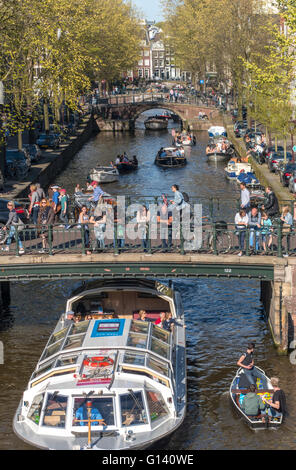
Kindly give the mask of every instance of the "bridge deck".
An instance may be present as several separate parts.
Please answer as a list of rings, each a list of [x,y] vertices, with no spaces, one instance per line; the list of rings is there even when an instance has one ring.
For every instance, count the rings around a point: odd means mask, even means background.
[[[158,253],[150,255],[139,253],[123,253],[117,256],[113,253],[96,253],[89,255],[73,254],[57,254],[53,256],[35,254],[18,257],[14,255],[2,256],[0,260],[0,279],[5,280],[62,279],[61,278],[85,279],[96,277],[164,277],[172,278],[177,277],[196,277],[253,278],[265,280],[273,280],[275,266],[284,266],[292,262],[296,264],[296,259],[290,260],[269,256],[238,257],[234,255],[187,254],[183,255],[175,253]]]

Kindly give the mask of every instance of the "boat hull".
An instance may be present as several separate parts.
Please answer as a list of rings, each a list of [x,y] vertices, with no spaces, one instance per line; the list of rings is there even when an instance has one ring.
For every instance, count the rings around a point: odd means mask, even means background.
[[[118,170],[114,169],[115,170],[95,170],[95,169],[90,172],[89,177],[92,181],[96,181],[100,183],[110,183],[115,182],[119,180],[119,174]]]
[[[166,120],[148,120],[150,121],[145,121],[144,125],[147,130],[166,130],[168,127],[168,121]]]
[[[177,168],[184,167],[187,163],[187,159],[185,158],[181,158],[168,157],[164,158],[156,158],[155,160],[155,164],[160,167],[165,168]]]
[[[138,165],[137,165],[130,163],[121,163],[117,165],[117,169],[120,174],[124,173],[128,173],[134,171],[138,169]]]
[[[237,372],[231,384],[229,391],[230,400],[235,410],[238,414],[250,428],[256,430],[263,429],[267,428],[266,424],[262,420],[262,415],[259,417],[250,417],[245,414],[241,408],[239,402],[239,394],[247,391],[238,388],[238,381],[240,376],[243,372],[241,367]],[[269,428],[278,428],[282,423],[283,420],[282,417],[278,420],[273,419],[268,425]],[[270,381],[263,371],[257,367],[258,371],[260,371],[265,377],[270,388],[268,388],[268,392],[272,394],[273,390],[270,384]],[[260,393],[260,390],[259,388],[256,393]],[[265,393],[263,390],[261,393]]]

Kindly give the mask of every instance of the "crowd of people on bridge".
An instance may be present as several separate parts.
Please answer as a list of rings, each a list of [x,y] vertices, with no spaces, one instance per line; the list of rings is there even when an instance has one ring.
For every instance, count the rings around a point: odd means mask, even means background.
[[[76,212],[73,221],[73,210],[70,215],[71,199],[66,190],[57,185],[53,185],[49,188],[47,196],[39,184],[31,184],[30,189],[28,209],[30,218],[29,223],[36,227],[36,233],[41,239],[42,247],[38,250],[41,254],[48,252],[49,226],[61,227],[65,231],[83,227],[83,242],[87,254],[92,254],[93,250],[106,250],[106,229],[108,222],[114,223],[113,247],[117,254],[127,247],[127,239],[125,227],[125,216],[118,213],[115,199],[101,215],[95,215],[95,207],[103,201],[105,193],[98,182],[88,182],[84,191],[88,193],[87,202]],[[293,228],[296,217],[296,201],[294,205],[294,215],[290,206],[286,205],[280,210],[277,197],[270,187],[266,188],[266,198],[263,205],[252,206],[250,191],[243,181],[240,185],[240,206],[234,218],[234,229],[238,240],[239,250],[238,256],[242,256],[248,250],[248,254],[256,253],[261,254],[273,253],[273,243],[281,237],[281,241],[285,240],[283,256],[288,256],[290,251]],[[162,194],[160,203],[156,214],[152,213],[148,205],[141,204],[136,215],[136,221],[140,243],[143,251],[147,254],[151,252],[150,223],[157,222],[159,238],[161,244],[158,248],[165,252],[173,248],[173,223],[180,223],[183,208],[190,207],[188,195],[180,190],[179,185],[175,184],[170,187],[174,196],[171,200],[167,194]],[[7,222],[1,231],[5,233],[5,243],[1,250],[8,252],[13,239],[17,242],[19,255],[24,253],[23,238],[17,234],[24,229],[25,225],[17,210],[13,201],[7,203],[8,215]],[[75,188],[75,192],[83,191],[78,183]],[[55,234],[51,230],[51,238]],[[207,230],[211,230],[210,223]],[[108,240],[109,246],[112,241]]]
[[[291,232],[294,226],[294,219],[296,212],[292,215],[290,206],[286,205],[280,210],[278,200],[271,187],[266,187],[265,191],[266,195],[265,203],[258,207],[251,207],[251,199],[250,192],[243,181],[240,185],[241,193],[239,210],[235,216],[235,225],[239,241],[239,246],[240,250],[238,256],[242,256],[246,246],[246,242],[247,230],[249,233],[249,248],[251,252],[261,252],[265,254],[272,248],[273,240],[274,235],[279,236],[278,229],[280,225],[281,233],[286,238],[286,252],[283,256],[287,257],[290,249]]]

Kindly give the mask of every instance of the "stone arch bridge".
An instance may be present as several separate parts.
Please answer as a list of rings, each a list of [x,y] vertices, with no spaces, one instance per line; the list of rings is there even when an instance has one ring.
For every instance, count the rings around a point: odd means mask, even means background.
[[[155,95],[142,95],[120,96],[113,97],[101,101],[97,107],[96,120],[100,130],[122,131],[134,129],[136,120],[144,112],[151,109],[165,109],[179,117],[183,127],[187,129],[189,125],[191,130],[206,130],[213,124],[221,124],[221,119],[219,111],[216,107],[204,105],[201,101],[191,97],[183,99],[182,102],[173,102],[167,99],[167,95],[161,94]],[[208,117],[203,120],[199,119],[199,112],[201,112]]]

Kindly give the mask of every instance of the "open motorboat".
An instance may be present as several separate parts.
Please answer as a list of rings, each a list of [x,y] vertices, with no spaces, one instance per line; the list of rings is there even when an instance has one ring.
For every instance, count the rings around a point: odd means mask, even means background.
[[[235,152],[233,147],[230,141],[229,141],[224,137],[215,137],[210,140],[206,149],[206,151],[207,157],[209,161],[223,161],[228,160],[233,156]]]
[[[134,171],[138,169],[138,161],[136,157],[134,155],[133,160],[130,160],[127,158],[116,164],[116,167],[118,171],[120,174],[124,173],[128,173]]]
[[[144,121],[145,128],[149,130],[166,130],[168,126],[168,119],[167,117],[159,116],[152,116],[150,117]]]
[[[183,167],[187,164],[187,160],[184,155],[184,150],[183,152],[179,149],[175,147],[166,147],[168,148],[164,148],[160,149],[156,156],[155,161],[154,163],[158,166],[159,166],[163,168],[174,168]]]
[[[26,442],[38,448],[57,450],[124,450],[148,448],[154,443],[170,435],[183,423],[186,411],[186,364],[184,316],[180,294],[168,286],[155,281],[129,279],[113,280],[88,282],[74,292],[49,339],[25,390],[16,412],[13,423],[15,433]],[[171,312],[174,324],[171,332],[158,326],[154,323],[162,312]],[[146,321],[139,321],[139,310],[146,310]]]
[[[194,135],[186,133],[187,134],[183,134],[183,133],[175,136],[173,143],[176,147],[191,146],[197,145],[196,144],[196,138]]]
[[[225,128],[221,126],[211,126],[208,130],[209,137],[212,138],[218,137],[221,136],[227,137],[227,132]]]
[[[241,407],[243,401],[245,397],[248,392],[248,382],[244,373],[244,371],[241,367],[237,372],[231,384],[230,389],[230,398],[236,410],[248,425],[253,429],[265,429],[267,426],[262,419],[262,415],[261,413],[253,417],[247,416]],[[257,395],[268,400],[272,399],[273,389],[270,380],[260,368],[256,367],[256,368],[261,374],[268,388],[263,388],[264,384],[262,379],[257,379]],[[275,428],[279,427],[282,424],[283,418],[282,416],[279,418],[271,418],[271,420],[268,424],[268,427]]]
[[[100,183],[109,183],[118,181],[119,177],[119,172],[117,168],[112,166],[99,166],[92,169],[89,175],[89,179],[93,181],[96,181]]]
[[[228,179],[233,181],[237,181],[237,178],[241,172],[248,173],[252,173],[252,168],[250,164],[248,163],[236,162],[232,160],[230,162],[229,160],[227,167],[224,168],[225,172]]]

